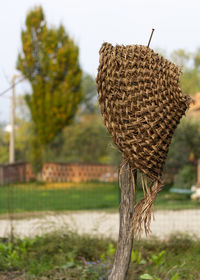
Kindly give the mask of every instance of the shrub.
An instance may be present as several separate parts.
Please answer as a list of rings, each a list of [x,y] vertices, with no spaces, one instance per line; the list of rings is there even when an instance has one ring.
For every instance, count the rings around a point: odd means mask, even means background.
[[[175,181],[174,183],[176,187],[181,188],[189,189],[195,184],[197,179],[196,176],[196,167],[192,165],[185,165],[178,173],[175,179]]]

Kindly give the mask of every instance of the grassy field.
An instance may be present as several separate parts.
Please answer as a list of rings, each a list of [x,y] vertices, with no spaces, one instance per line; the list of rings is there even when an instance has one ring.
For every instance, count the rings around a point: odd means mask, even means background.
[[[0,214],[6,213],[9,211],[19,213],[27,211],[53,211],[76,210],[105,209],[117,209],[119,204],[119,189],[117,183],[101,183],[97,182],[81,183],[44,183],[34,182],[32,183],[9,185],[0,187]],[[172,209],[176,210],[183,209],[200,208],[200,202],[191,201],[188,196],[184,195],[173,194],[168,191],[168,186],[158,195],[156,202],[156,209]],[[139,190],[138,195],[138,199],[142,198],[143,193]]]
[[[32,239],[16,240],[12,243],[5,239],[0,239],[0,280],[6,280],[10,279],[17,280],[31,280],[35,279],[40,280],[61,280],[65,279],[72,280],[106,280],[109,272],[111,268],[116,248],[116,243],[109,239],[104,239],[87,236],[79,236],[75,233],[63,233],[53,233],[40,237],[36,237]],[[159,280],[200,280],[200,240],[191,239],[186,236],[173,236],[169,239],[164,241],[155,240],[140,240],[135,242],[132,253],[130,268],[127,280],[138,280],[142,279]]]

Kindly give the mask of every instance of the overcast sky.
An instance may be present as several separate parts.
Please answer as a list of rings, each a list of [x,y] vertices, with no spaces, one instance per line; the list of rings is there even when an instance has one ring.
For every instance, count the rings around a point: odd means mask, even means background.
[[[151,44],[151,48],[157,48],[166,49],[169,54],[172,50],[182,48],[189,51],[193,51],[200,47],[200,0],[145,0],[103,0],[99,1],[93,0],[42,0],[38,1],[34,0],[1,0],[0,21],[0,32],[1,36],[0,55],[0,93],[8,87],[12,77],[16,72],[15,67],[17,55],[21,49],[20,32],[24,25],[25,18],[27,11],[37,5],[41,5],[44,10],[48,24],[56,26],[63,23],[67,31],[80,48],[80,62],[83,69],[94,76],[96,75],[98,64],[98,52],[102,42],[107,41],[113,44],[147,44],[152,28],[156,28],[154,34]],[[10,96],[11,93],[7,93],[4,98],[0,97],[0,119],[9,122],[10,100],[5,98]],[[16,87],[17,94],[23,93],[27,87],[25,83]]]

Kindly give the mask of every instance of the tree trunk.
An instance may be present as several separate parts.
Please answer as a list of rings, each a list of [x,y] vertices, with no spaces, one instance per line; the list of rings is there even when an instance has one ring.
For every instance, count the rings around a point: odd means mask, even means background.
[[[136,191],[137,171],[132,172],[132,170],[127,162],[121,166],[120,174],[119,176],[121,192],[120,216],[120,223],[118,243],[116,252],[114,262],[111,273],[108,278],[108,280],[125,280],[127,275],[128,270],[131,258],[131,254],[133,242],[132,223],[134,211],[134,207],[136,203]],[[134,181],[132,179],[134,175]]]

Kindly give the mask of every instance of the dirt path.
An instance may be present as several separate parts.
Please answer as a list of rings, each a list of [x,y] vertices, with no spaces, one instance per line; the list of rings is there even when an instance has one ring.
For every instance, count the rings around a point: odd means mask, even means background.
[[[112,212],[94,211],[77,211],[61,214],[55,214],[42,215],[38,217],[22,219],[17,219],[13,220],[14,233],[21,237],[39,235],[54,230],[65,229],[74,230],[81,234],[83,233],[87,233],[95,235],[99,235],[116,239],[118,236],[119,216],[117,212],[111,213]],[[152,234],[160,238],[164,238],[172,233],[178,232],[194,234],[200,237],[200,210],[167,211],[155,211],[155,220],[151,223]],[[9,235],[11,226],[8,219],[0,219],[0,237],[5,237]]]

